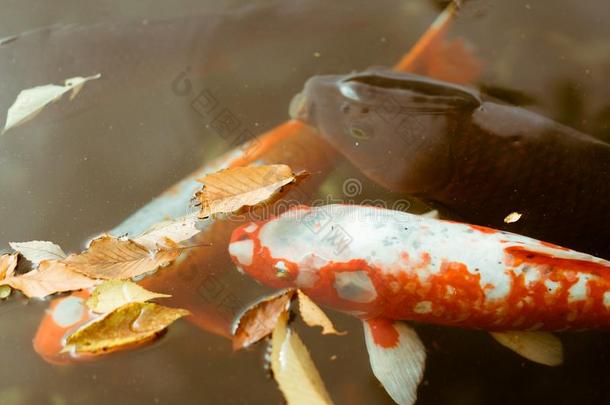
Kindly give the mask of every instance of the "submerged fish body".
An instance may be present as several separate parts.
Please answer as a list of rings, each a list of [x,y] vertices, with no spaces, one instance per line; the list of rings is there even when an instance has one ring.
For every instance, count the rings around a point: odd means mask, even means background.
[[[229,249],[234,262],[244,271],[259,281],[274,287],[298,287],[319,302],[366,319],[411,320],[430,323],[496,331],[519,330],[557,330],[610,327],[610,262],[588,255],[527,237],[483,227],[422,217],[406,213],[365,206],[330,205],[316,208],[299,207],[266,221],[244,225],[234,231]]]
[[[535,113],[489,99],[475,89],[412,74],[370,69],[364,72],[340,76],[315,76],[308,81],[303,92],[295,100],[290,113],[317,128],[318,132],[354,163],[366,176],[392,190],[404,192],[445,208],[465,221],[507,230],[560,244],[610,259],[610,214],[606,202],[610,197],[610,145]],[[521,212],[522,220],[507,225],[502,221],[510,212]]]

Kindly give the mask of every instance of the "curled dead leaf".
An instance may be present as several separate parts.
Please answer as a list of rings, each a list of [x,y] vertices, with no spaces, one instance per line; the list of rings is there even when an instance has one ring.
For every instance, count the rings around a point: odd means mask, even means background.
[[[88,307],[93,311],[99,313],[106,313],[131,302],[144,302],[152,299],[159,298],[171,297],[171,295],[157,293],[149,291],[137,284],[130,281],[116,280],[109,280],[97,286],[94,290],[90,298],[86,302]]]
[[[183,309],[166,307],[152,303],[140,302],[132,302],[115,309],[103,317],[83,326],[67,338],[63,352],[74,351],[78,353],[96,353],[114,350],[137,344],[142,344],[155,338],[167,327],[176,320],[189,314],[189,311]]]
[[[123,240],[105,235],[92,241],[88,249],[80,254],[72,254],[63,261],[70,270],[83,274],[91,278],[106,279],[127,279],[147,273],[170,264],[180,255],[181,251],[179,247],[164,248],[152,253],[145,247],[131,240]]]
[[[270,297],[266,297],[246,309],[236,322],[234,328],[233,349],[238,350],[244,348],[258,341],[271,334],[279,318],[282,314],[287,312],[291,301],[294,295],[294,290],[287,290]]]
[[[18,262],[18,254],[4,254],[0,256],[0,280],[9,277],[13,276],[13,274]]]
[[[344,335],[348,332],[341,332],[337,331],[331,321],[318,305],[313,302],[309,297],[300,290],[297,290],[299,306],[299,312],[304,322],[311,327],[318,326],[322,327],[322,334],[329,334]]]
[[[272,336],[271,355],[271,368],[275,379],[286,400],[289,405],[333,404],[320,375],[306,347],[298,335],[287,326],[288,312],[282,312],[279,317]]]
[[[29,297],[42,298],[54,293],[84,289],[93,287],[100,282],[85,276],[70,269],[63,262],[52,260],[48,260],[40,263],[38,268],[22,275],[12,276],[0,281],[0,285],[10,285],[11,287],[19,290]]]
[[[223,170],[208,175],[198,181],[204,184],[204,188],[194,196],[201,206],[199,214],[199,218],[206,218],[213,214],[224,213],[233,213],[246,206],[255,206],[268,200],[284,186],[295,181],[297,176],[292,171],[289,166],[281,164],[271,165],[239,167]]]

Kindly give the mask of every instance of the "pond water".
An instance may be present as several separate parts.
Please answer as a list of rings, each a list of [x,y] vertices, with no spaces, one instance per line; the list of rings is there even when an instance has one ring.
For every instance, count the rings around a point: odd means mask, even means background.
[[[219,135],[191,101],[206,91],[239,121],[240,128],[257,135],[286,120],[289,101],[314,74],[344,73],[374,65],[391,66],[421,35],[443,7],[434,1],[321,1],[189,2],[154,2],[143,5],[116,2],[86,6],[65,0],[51,4],[29,1],[8,3],[0,14],[0,68],[0,111],[3,115],[21,89],[62,81],[67,78],[102,73],[102,79],[87,84],[76,100],[55,103],[30,122],[0,137],[0,249],[8,248],[8,241],[52,240],[68,251],[79,251],[92,236],[114,228],[137,209],[200,166],[234,147],[237,138]],[[162,270],[147,282],[175,295],[174,305],[187,305],[192,312],[214,313],[200,322],[179,321],[171,326],[168,333],[152,345],[66,366],[47,363],[33,350],[32,339],[50,301],[28,301],[16,294],[0,303],[1,346],[0,404],[214,403],[282,403],[283,399],[264,367],[265,343],[234,353],[225,333],[238,309],[269,291],[234,270],[219,232],[212,246],[198,249],[181,279],[172,285],[172,268]],[[610,3],[602,1],[574,2],[565,0],[523,1],[472,0],[465,5],[450,34],[467,39],[485,65],[478,85],[508,88],[528,95],[535,102],[528,108],[604,140],[610,140],[610,40]],[[610,398],[610,336],[605,332],[560,333],[566,352],[565,365],[553,369],[530,363],[498,345],[483,332],[420,325],[417,329],[428,350],[427,367],[417,403],[452,404],[575,402],[606,403]],[[349,331],[348,336],[321,336],[318,331],[297,326],[336,404],[393,403],[370,371],[360,320],[329,311],[338,328]],[[425,208],[411,197],[388,192],[366,179],[353,167],[338,156],[324,174],[327,178],[311,193],[316,198],[346,198],[342,184],[356,178],[360,187],[354,200],[381,199],[389,204],[407,199],[416,213]],[[298,160],[306,167],[307,155]]]

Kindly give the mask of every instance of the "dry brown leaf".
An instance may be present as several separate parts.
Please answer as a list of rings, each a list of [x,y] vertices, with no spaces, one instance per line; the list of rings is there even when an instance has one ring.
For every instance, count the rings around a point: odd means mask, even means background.
[[[0,280],[9,277],[13,276],[13,274],[18,262],[18,254],[4,254],[0,256]]]
[[[161,267],[167,266],[177,258],[181,252],[180,248],[161,249],[155,252],[151,252],[143,246],[131,240],[121,240],[105,235],[92,241],[88,249],[82,253],[70,255],[63,261],[69,269],[92,278],[107,279],[127,279],[147,273]]]
[[[206,176],[198,181],[204,184],[204,188],[195,195],[201,207],[198,217],[205,218],[218,213],[233,213],[245,206],[253,206],[265,202],[284,186],[295,181],[297,179],[288,165],[271,165],[239,167],[223,170]]]
[[[319,373],[312,360],[306,347],[297,334],[287,327],[288,313],[282,312],[274,329],[272,338],[271,367],[275,379],[286,400],[289,405],[302,405],[319,404],[324,405],[333,404]]]
[[[301,290],[297,290],[299,306],[299,312],[304,322],[311,327],[318,326],[322,327],[322,334],[329,334],[344,335],[348,332],[338,332],[335,328],[331,321],[317,304],[316,304],[305,294]]]
[[[100,282],[90,278],[71,270],[63,263],[58,261],[49,260],[41,262],[38,268],[22,275],[12,276],[0,281],[0,285],[8,285],[23,292],[28,297],[42,298],[55,293],[89,288],[94,286]]]
[[[103,317],[88,324],[79,329],[67,338],[63,352],[74,351],[80,353],[96,353],[113,350],[147,342],[156,337],[168,326],[176,320],[189,314],[189,311],[183,309],[166,307],[152,303],[134,302],[123,305]]]
[[[88,307],[93,311],[99,313],[106,313],[131,302],[143,302],[158,298],[171,297],[171,295],[157,293],[149,291],[135,283],[130,281],[116,280],[109,280],[97,286],[90,297],[86,302]]]
[[[11,248],[20,253],[25,258],[36,265],[45,260],[62,260],[67,256],[59,245],[48,241],[31,241],[27,242],[10,242],[9,244]]]
[[[234,330],[233,347],[235,351],[246,347],[258,341],[271,334],[281,314],[287,312],[291,300],[294,295],[294,290],[287,290],[271,297],[267,297],[249,307],[238,319]]]

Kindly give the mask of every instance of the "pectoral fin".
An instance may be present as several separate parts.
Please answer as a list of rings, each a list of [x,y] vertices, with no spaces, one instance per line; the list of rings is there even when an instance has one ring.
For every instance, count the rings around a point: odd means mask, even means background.
[[[544,332],[518,331],[509,331],[507,332],[490,332],[491,336],[501,344],[527,359],[540,364],[551,366],[557,366],[563,364],[563,347],[561,341],[555,336],[550,333]]]
[[[421,214],[422,217],[436,219],[440,219],[440,215],[438,211],[439,210],[432,210]]]
[[[402,405],[414,404],[417,397],[417,388],[422,379],[425,366],[426,353],[425,348],[415,331],[403,322],[395,322],[385,319],[372,319],[363,322],[366,344],[372,369],[374,374],[395,402]]]

